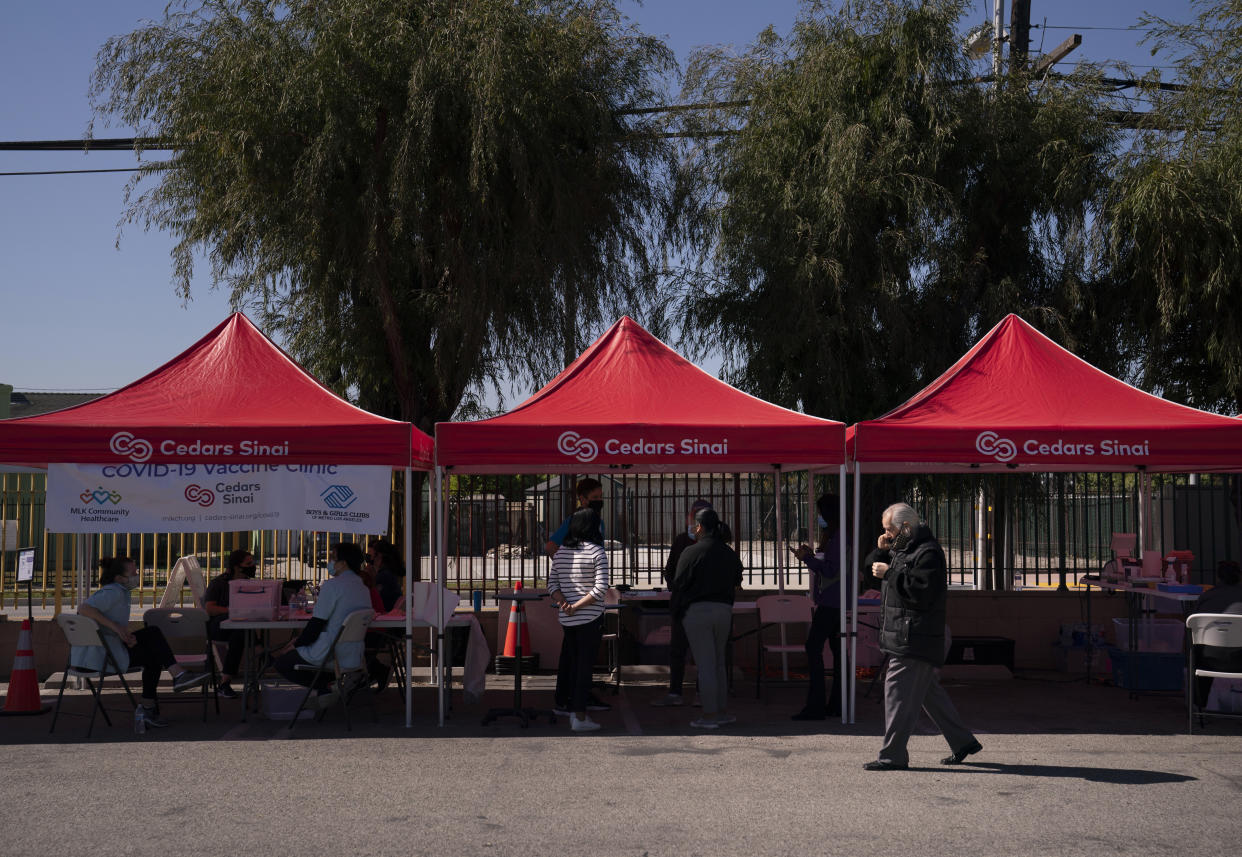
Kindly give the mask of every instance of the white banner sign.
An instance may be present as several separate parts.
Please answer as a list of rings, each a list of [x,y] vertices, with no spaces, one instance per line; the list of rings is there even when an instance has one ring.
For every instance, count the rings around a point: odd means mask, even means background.
[[[199,532],[264,529],[381,533],[388,529],[391,469],[379,466],[127,463],[104,465],[50,464],[48,468],[46,526],[53,532],[100,533],[133,532]]]

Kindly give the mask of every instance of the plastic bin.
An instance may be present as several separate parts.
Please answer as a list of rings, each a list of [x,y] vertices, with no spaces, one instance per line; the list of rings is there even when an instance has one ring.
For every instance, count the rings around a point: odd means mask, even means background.
[[[306,691],[305,687],[288,682],[276,681],[263,681],[261,685],[261,699],[263,716],[267,719],[288,721],[293,719],[293,715]],[[312,719],[318,711],[315,698],[313,694],[299,715],[298,720]]]
[[[1156,653],[1181,653],[1183,649],[1183,642],[1185,635],[1185,625],[1179,620],[1155,618],[1140,620],[1137,625],[1137,651]],[[1131,620],[1114,618],[1115,642],[1119,649],[1129,650]]]
[[[1109,654],[1112,666],[1113,681],[1116,686],[1132,691],[1180,691],[1183,687],[1186,659],[1181,653],[1172,653],[1129,651],[1110,647]]]

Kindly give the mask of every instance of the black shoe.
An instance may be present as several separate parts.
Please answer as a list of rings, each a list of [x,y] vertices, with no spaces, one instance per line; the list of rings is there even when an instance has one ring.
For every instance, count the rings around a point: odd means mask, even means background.
[[[612,707],[610,704],[603,701],[593,694],[588,697],[586,708],[589,711],[609,711]]]
[[[869,771],[883,771],[904,770],[908,770],[908,764],[899,764],[883,760],[875,760],[864,764],[863,769]]]
[[[238,698],[239,694],[231,685],[230,683],[221,683],[218,686],[216,691],[219,697],[227,699],[233,699]]]
[[[946,757],[941,760],[941,764],[948,765],[960,764],[969,756],[978,753],[983,749],[982,745],[977,741],[971,742],[971,744],[956,751],[951,755]]]
[[[791,716],[791,720],[796,721],[823,721],[827,719],[827,714],[821,711],[804,709]]]
[[[375,692],[377,695],[381,694],[387,689],[391,673],[391,668],[384,668],[371,674],[371,679],[375,684]]]

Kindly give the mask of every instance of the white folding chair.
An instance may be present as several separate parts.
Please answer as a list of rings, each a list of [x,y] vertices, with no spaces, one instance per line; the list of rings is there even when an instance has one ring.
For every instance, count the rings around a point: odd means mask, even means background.
[[[197,608],[172,607],[147,609],[144,614],[144,623],[161,631],[172,649],[177,663],[193,671],[209,672],[211,680],[202,684],[203,721],[207,719],[209,698],[214,698],[217,716],[219,711],[218,685],[219,679],[207,628],[209,616],[205,610]]]
[[[1189,734],[1193,734],[1194,721],[1197,707],[1201,727],[1207,717],[1228,718],[1242,718],[1242,714],[1206,710],[1198,707],[1195,701],[1196,678],[1229,679],[1242,680],[1242,670],[1236,671],[1209,670],[1196,666],[1196,646],[1203,646],[1221,649],[1232,649],[1238,657],[1242,659],[1242,615],[1200,613],[1189,616],[1186,621],[1191,637],[1189,651],[1188,690]]]
[[[348,730],[352,730],[348,709],[348,705],[358,690],[367,687],[367,673],[365,659],[360,653],[358,666],[347,670],[342,668],[336,651],[341,643],[364,643],[367,630],[376,615],[373,609],[356,610],[347,615],[332,643],[329,656],[319,665],[299,664],[294,667],[297,671],[314,671],[310,684],[289,724],[291,731],[320,679],[330,673],[334,676],[338,697]],[[367,693],[375,721],[378,717],[374,694]],[[321,719],[327,714],[325,709],[319,712],[317,720]]]
[[[805,624],[808,628],[812,618],[812,601],[805,595],[769,595],[759,597],[756,601],[759,627],[756,636],[758,649],[757,656],[756,697],[765,699],[763,691],[767,684],[765,680],[765,655],[778,654],[784,656],[791,654],[805,654],[805,643],[790,644],[785,642],[769,643],[764,641],[764,629],[774,624],[783,630],[787,625]]]
[[[65,688],[69,677],[83,679],[92,694],[94,703],[86,737],[90,738],[97,713],[101,712],[110,727],[112,723],[102,699],[103,682],[107,676],[114,675],[118,678],[133,707],[137,707],[137,703],[111,651],[106,644],[104,631],[95,620],[77,614],[61,613],[55,618],[64,633],[70,647],[49,733],[54,731],[61,708]],[[76,646],[102,646],[105,659],[104,665],[96,671],[71,665],[72,648]]]

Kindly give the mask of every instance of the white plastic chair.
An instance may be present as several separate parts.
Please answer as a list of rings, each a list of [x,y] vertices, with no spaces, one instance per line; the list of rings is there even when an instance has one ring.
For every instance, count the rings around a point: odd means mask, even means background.
[[[334,677],[340,705],[346,721],[347,730],[352,730],[348,709],[349,703],[358,690],[368,686],[365,658],[360,658],[359,666],[346,670],[342,669],[337,654],[337,648],[342,643],[363,643],[369,626],[376,616],[374,610],[368,608],[351,612],[345,618],[330,648],[330,655],[319,665],[299,664],[294,667],[298,671],[313,671],[312,681],[288,725],[291,731],[320,679],[330,671]],[[368,693],[374,719],[378,720],[374,694]],[[320,711],[317,720],[321,720],[326,713],[326,709]]]
[[[172,607],[147,609],[144,614],[144,623],[161,631],[172,649],[177,663],[190,670],[210,673],[210,681],[202,684],[203,721],[207,719],[209,697],[214,697],[217,716],[219,714],[218,679],[214,655],[208,636],[208,614],[204,609]],[[180,652],[178,648],[199,648],[198,652]],[[182,641],[190,641],[187,647]]]
[[[64,633],[70,647],[49,733],[54,732],[62,704],[64,692],[69,676],[84,680],[93,697],[94,704],[86,737],[90,738],[97,713],[101,712],[110,727],[112,723],[102,699],[103,682],[107,676],[114,675],[118,678],[129,699],[132,706],[136,707],[137,703],[111,651],[106,644],[105,637],[101,627],[95,620],[78,614],[62,613],[55,618]],[[71,666],[72,649],[76,646],[102,646],[106,662],[100,670],[93,670]]]
[[[1195,678],[1205,678],[1242,680],[1242,671],[1229,671],[1209,670],[1197,667],[1195,661],[1195,647],[1202,646],[1242,650],[1242,615],[1200,613],[1189,616],[1186,621],[1191,638],[1189,650],[1188,689],[1189,734],[1193,734],[1193,727],[1196,710],[1195,697]],[[1200,726],[1207,717],[1228,718],[1242,718],[1242,714],[1237,714],[1199,709]]]
[[[756,698],[764,698],[763,689],[766,685],[765,680],[765,656],[769,654],[805,654],[805,647],[803,643],[792,644],[784,643],[765,643],[763,637],[763,630],[770,625],[784,626],[804,623],[809,627],[812,617],[812,601],[805,595],[768,595],[759,597],[756,601],[759,627],[756,636],[758,649],[757,658]]]

